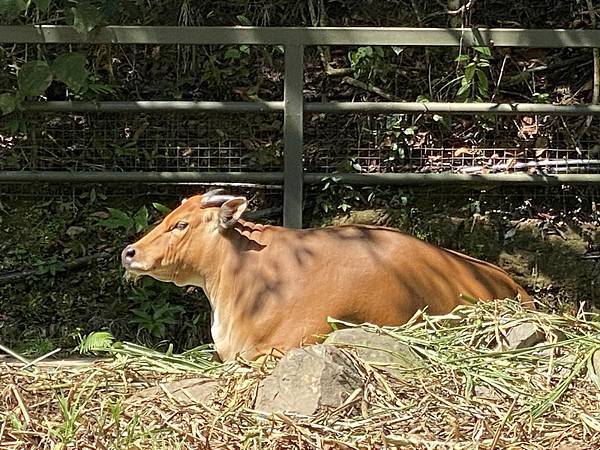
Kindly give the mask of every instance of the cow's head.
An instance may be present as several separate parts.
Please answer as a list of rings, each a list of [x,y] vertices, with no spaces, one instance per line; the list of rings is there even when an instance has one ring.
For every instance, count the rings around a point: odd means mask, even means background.
[[[215,190],[202,195],[193,196],[183,201],[182,204],[165,217],[163,221],[138,241],[124,249],[121,256],[123,265],[129,275],[135,278],[147,275],[164,282],[172,282],[178,285],[196,285],[203,286],[203,275],[198,269],[204,264],[214,262],[214,252],[218,252],[218,244],[221,234],[234,226],[247,206],[247,198],[222,195],[220,190]]]

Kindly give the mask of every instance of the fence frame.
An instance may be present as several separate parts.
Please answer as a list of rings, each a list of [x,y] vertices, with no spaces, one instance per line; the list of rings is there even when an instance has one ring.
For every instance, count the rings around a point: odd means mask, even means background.
[[[503,104],[487,103],[343,102],[303,103],[304,47],[318,45],[368,45],[486,47],[589,48],[600,47],[600,30],[449,28],[300,27],[184,27],[108,26],[82,34],[69,26],[27,25],[23,26],[0,26],[0,43],[27,44],[182,44],[198,45],[225,44],[284,45],[284,101],[248,102],[139,101],[135,102],[60,102],[28,103],[24,109],[30,111],[67,112],[119,112],[188,111],[229,113],[283,111],[284,171],[275,173],[263,172],[80,172],[0,171],[0,183],[25,182],[145,182],[153,183],[218,182],[283,183],[284,193],[283,222],[285,226],[301,228],[303,185],[318,183],[333,174],[303,172],[303,112],[341,113],[423,113],[520,115],[527,114],[576,115],[600,115],[600,105],[554,105],[523,103]],[[334,174],[341,181],[359,185],[391,184],[406,185],[447,183],[548,185],[557,184],[600,184],[600,174],[531,175],[522,173],[487,175],[393,173],[389,174],[350,174]]]

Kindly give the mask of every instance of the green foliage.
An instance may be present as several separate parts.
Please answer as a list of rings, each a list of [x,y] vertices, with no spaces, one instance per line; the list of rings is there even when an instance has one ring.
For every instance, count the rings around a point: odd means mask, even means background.
[[[0,16],[5,16],[12,17],[17,15],[23,12],[27,9],[29,2],[22,0],[0,0]]]
[[[80,33],[85,33],[89,32],[102,22],[103,17],[99,9],[95,6],[89,3],[79,3],[77,6],[73,7],[69,10],[73,27]]]
[[[22,96],[38,96],[43,94],[51,83],[52,81],[52,73],[47,63],[39,60],[33,60],[24,64],[19,71],[18,80],[19,91]]]
[[[226,86],[234,80],[237,82],[244,80],[250,77],[251,52],[252,48],[248,45],[241,45],[233,47],[222,47],[212,52],[205,55],[201,69],[201,81],[205,83],[213,89],[221,89]],[[256,89],[251,88],[247,94],[252,96],[257,94]]]
[[[159,303],[144,302],[140,308],[131,310],[135,316],[133,322],[137,324],[141,330],[146,330],[153,336],[159,338],[165,338],[167,335],[167,326],[178,324],[177,316],[184,311],[183,307],[165,302]]]
[[[110,348],[113,344],[115,340],[112,334],[108,332],[104,331],[96,331],[98,332],[93,332],[84,337],[79,336],[80,342],[75,349],[81,354],[88,354],[93,353],[97,351],[104,350]]]
[[[12,113],[17,107],[17,99],[15,95],[11,93],[0,94],[0,112],[2,115]]]
[[[147,229],[149,225],[149,215],[148,210],[144,205],[133,215],[133,221],[136,232],[140,232]]]
[[[129,299],[136,307],[131,311],[134,315],[132,322],[136,324],[140,330],[148,332],[152,336],[158,338],[166,338],[169,327],[178,323],[178,318],[184,310],[183,306],[172,304],[169,299],[181,297],[181,289],[171,284],[167,283],[159,282],[149,277],[144,277],[139,285],[133,288],[133,292]]]
[[[317,201],[317,205],[326,213],[338,209],[344,212],[349,211],[355,203],[360,201],[361,197],[358,191],[351,185],[339,183],[340,179],[334,175],[323,179],[325,183],[318,196]]]
[[[489,61],[493,58],[488,47],[474,47],[475,54],[472,58],[465,54],[460,55],[455,59],[460,64],[464,64],[464,75],[459,77],[460,83],[460,87],[456,94],[456,98],[461,101],[466,101],[470,100],[479,101],[483,101],[489,97],[489,89],[488,72],[490,65]]]
[[[99,220],[99,224],[108,229],[124,229],[127,233],[132,231],[139,232],[146,230],[149,226],[149,213],[146,206],[142,206],[132,215],[129,214],[119,209],[107,207],[107,209],[110,214],[109,218],[101,219]]]
[[[348,58],[354,74],[357,78],[365,78],[372,80],[377,77],[386,79],[390,73],[391,68],[388,60],[385,56],[385,51],[383,47],[379,46],[363,46],[348,52]]]
[[[34,338],[21,341],[19,346],[15,349],[17,353],[27,358],[35,358],[40,356],[45,355],[53,351],[56,347],[54,342],[50,338],[46,337],[34,337]]]
[[[23,99],[28,96],[36,97],[44,94],[54,79],[61,81],[76,93],[83,93],[88,87],[88,72],[86,68],[86,58],[84,54],[74,52],[59,55],[50,66],[43,60],[31,60],[21,66],[17,79],[18,90],[14,93],[6,93],[0,94],[0,113],[4,115],[9,114],[18,109]],[[95,92],[110,91],[110,87],[96,84],[91,84]]]
[[[14,17],[18,15],[27,11],[30,5],[34,4],[40,11],[44,12],[48,11],[50,0],[0,0],[0,16]]]
[[[153,208],[157,210],[158,212],[163,214],[164,215],[168,215],[172,210],[166,206],[162,204],[155,202],[152,203]]]
[[[534,103],[545,104],[549,103],[550,101],[550,95],[547,93],[533,93],[532,96]]]
[[[81,91],[86,85],[88,73],[85,67],[86,63],[86,58],[84,54],[72,52],[60,55],[55,59],[51,67],[53,73],[56,78],[64,83],[69,87],[75,91]]]

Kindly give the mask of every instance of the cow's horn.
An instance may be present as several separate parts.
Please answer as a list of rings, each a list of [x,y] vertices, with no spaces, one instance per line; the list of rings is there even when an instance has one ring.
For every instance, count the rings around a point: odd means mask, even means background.
[[[204,195],[203,193],[203,197],[208,198],[215,195],[221,194],[225,192],[225,190],[221,188],[218,188],[207,191]]]
[[[236,197],[229,195],[212,195],[214,196],[207,197],[203,197],[202,201],[201,203],[202,207],[219,207],[224,204],[223,203]]]

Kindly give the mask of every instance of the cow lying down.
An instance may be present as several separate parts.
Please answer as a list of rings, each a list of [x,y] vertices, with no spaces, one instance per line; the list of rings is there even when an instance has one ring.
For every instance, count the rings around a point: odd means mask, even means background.
[[[252,223],[239,219],[247,206],[247,198],[222,195],[216,190],[187,199],[150,232],[122,251],[122,265],[135,277],[145,275],[180,286],[191,285],[202,287],[212,307],[211,331],[218,356],[224,361],[240,356],[249,360],[267,354],[284,352],[288,349],[315,342],[316,336],[330,332],[329,317],[355,323],[370,323],[380,325],[400,325],[406,322],[420,309],[426,308],[430,314],[445,314],[466,301],[461,294],[484,300],[519,297],[526,306],[534,307],[526,291],[497,266],[429,244],[410,235],[389,228],[368,226],[343,226],[300,230]]]

